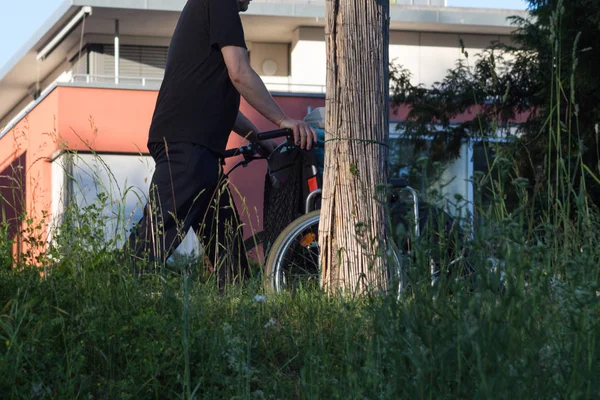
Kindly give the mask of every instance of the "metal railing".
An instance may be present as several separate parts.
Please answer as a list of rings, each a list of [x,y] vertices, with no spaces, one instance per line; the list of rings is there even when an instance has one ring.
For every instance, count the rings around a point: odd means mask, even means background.
[[[324,85],[309,84],[299,83],[286,83],[272,82],[264,81],[265,85],[269,91],[273,92],[296,93],[324,94],[326,93],[326,86]]]
[[[67,83],[97,85],[124,86],[133,87],[137,86],[142,87],[150,87],[154,88],[160,86],[163,78],[132,76],[121,76],[117,78],[113,75],[76,74],[73,74]],[[325,85],[301,83],[283,82],[277,82],[269,81],[269,77],[262,77],[266,87],[270,91],[277,92],[292,93],[297,92],[302,93],[321,94],[325,94]]]
[[[160,85],[163,79],[162,78],[152,77],[126,76],[103,75],[85,74],[73,74],[68,83],[93,84],[112,84],[116,85],[139,86],[145,87],[150,85],[154,87]]]

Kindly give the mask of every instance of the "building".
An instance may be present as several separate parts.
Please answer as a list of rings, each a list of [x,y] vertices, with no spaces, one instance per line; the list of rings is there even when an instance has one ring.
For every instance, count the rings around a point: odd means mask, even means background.
[[[26,227],[19,217],[23,212],[36,221],[43,219],[48,234],[67,204],[83,206],[103,191],[110,197],[104,211],[112,222],[123,216],[128,224],[139,218],[141,204],[152,170],[152,162],[147,155],[146,136],[163,71],[170,37],[186,0],[66,0],[7,65],[0,67],[0,184],[5,218],[10,220],[13,236]],[[252,66],[263,78],[278,103],[293,117],[302,118],[311,110],[325,104],[325,1],[303,0],[254,0],[242,17]],[[507,16],[525,13],[511,10],[463,9],[446,7],[444,0],[391,0],[390,58],[412,71],[415,82],[428,85],[441,78],[460,56],[459,39],[463,41],[469,54],[475,54],[494,41],[509,41],[512,29]],[[246,235],[261,227],[264,163],[253,163],[249,168],[237,170],[231,180],[244,195]],[[469,196],[468,176],[473,164],[467,151],[449,171],[460,176],[454,190]],[[242,109],[262,130],[272,126],[243,102]],[[229,145],[236,146],[240,139],[232,137]],[[113,230],[124,229],[114,221]],[[402,112],[394,118],[402,119]]]

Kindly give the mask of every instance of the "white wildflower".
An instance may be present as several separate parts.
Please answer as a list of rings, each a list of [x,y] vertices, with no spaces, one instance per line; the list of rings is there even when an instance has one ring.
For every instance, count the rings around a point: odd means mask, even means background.
[[[276,324],[276,320],[274,318],[270,318],[268,322],[264,325],[264,328],[268,328],[275,325]]]
[[[262,303],[266,301],[266,296],[262,295],[255,295],[253,299],[253,301],[258,303]]]

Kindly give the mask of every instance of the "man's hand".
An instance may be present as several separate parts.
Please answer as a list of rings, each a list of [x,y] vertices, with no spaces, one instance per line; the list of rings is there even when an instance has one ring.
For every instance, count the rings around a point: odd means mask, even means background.
[[[288,128],[292,130],[294,135],[294,140],[295,144],[300,146],[303,150],[304,149],[310,150],[313,145],[317,143],[317,136],[314,130],[304,121],[285,118],[280,122],[279,127],[282,128]]]

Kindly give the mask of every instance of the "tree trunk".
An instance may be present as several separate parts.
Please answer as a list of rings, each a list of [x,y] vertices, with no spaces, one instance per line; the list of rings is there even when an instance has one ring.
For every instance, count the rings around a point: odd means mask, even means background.
[[[387,170],[389,122],[389,0],[326,0],[327,85],[325,138],[326,142],[325,166],[319,240],[321,250],[322,286],[330,292],[339,290],[364,292],[368,288],[384,289],[386,281],[385,258],[387,238],[385,226],[385,209],[378,186],[387,182]]]

